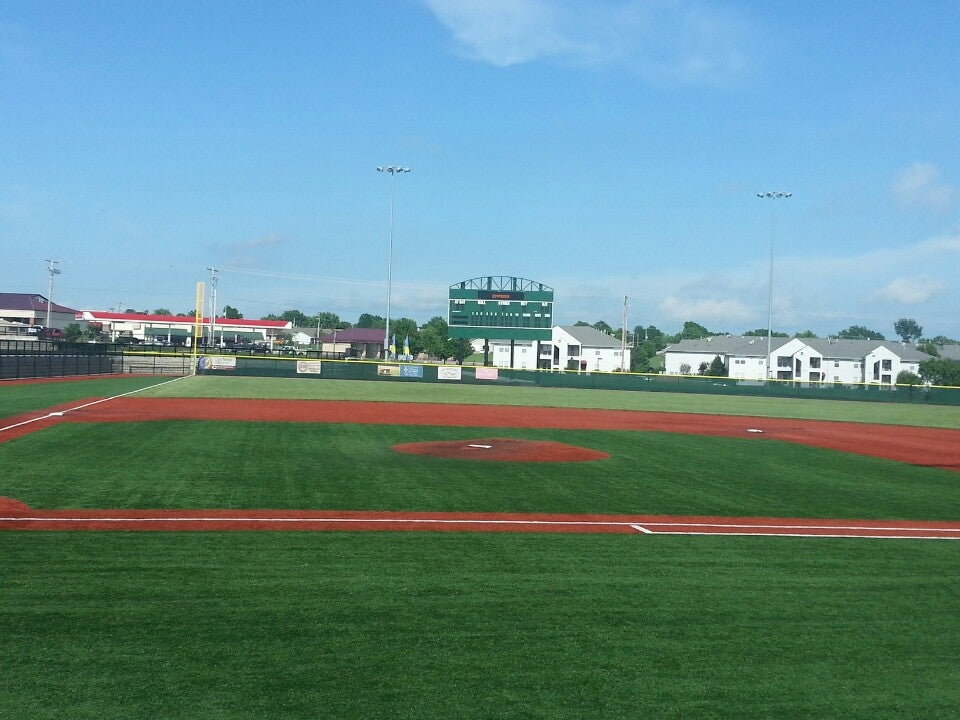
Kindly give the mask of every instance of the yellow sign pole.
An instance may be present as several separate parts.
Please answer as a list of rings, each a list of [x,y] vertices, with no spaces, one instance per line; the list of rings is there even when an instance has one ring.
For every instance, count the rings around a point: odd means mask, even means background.
[[[195,317],[193,339],[192,366],[192,370],[191,374],[195,375],[197,368],[198,347],[202,324],[203,316],[202,316],[204,300],[204,294],[205,286],[203,282],[197,282],[196,297]]]

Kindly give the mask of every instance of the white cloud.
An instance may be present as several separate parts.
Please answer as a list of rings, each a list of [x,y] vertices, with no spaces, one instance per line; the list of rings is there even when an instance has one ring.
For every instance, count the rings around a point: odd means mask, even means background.
[[[788,332],[810,329],[823,336],[854,324],[865,325],[889,335],[894,320],[910,309],[934,335],[960,336],[960,320],[956,315],[960,294],[955,278],[960,276],[960,233],[846,256],[804,254],[777,256],[774,263],[773,328]],[[660,270],[648,275],[596,277],[588,283],[575,276],[550,278],[557,289],[557,310],[559,322],[604,320],[618,326],[623,294],[629,295],[629,326],[653,324],[669,332],[676,332],[685,320],[699,322],[714,330],[736,332],[767,326],[769,264],[764,257],[748,263],[717,266],[710,274]]]
[[[575,51],[573,45],[561,35],[556,26],[556,17],[550,5],[539,0],[424,0],[425,4],[452,33],[460,52],[470,58],[498,66],[508,66],[523,63],[542,57]]]
[[[750,65],[748,47],[751,24],[736,13],[713,4],[702,4],[693,0],[647,1],[627,0],[617,3],[576,0],[421,0],[452,34],[458,52],[465,57],[503,67],[549,58],[569,64],[618,66],[631,70],[651,82],[677,84],[722,84],[742,75]]]
[[[934,164],[916,162],[901,171],[892,186],[892,192],[898,203],[905,207],[916,207],[930,209],[941,212],[950,211],[954,206],[958,196],[957,187],[944,180],[938,167]]]
[[[910,278],[898,277],[878,290],[876,294],[876,298],[899,304],[912,305],[921,304],[940,295],[945,289],[945,283],[929,277],[914,277]]]
[[[755,315],[755,309],[747,306],[741,300],[733,298],[695,298],[668,296],[659,303],[658,311],[669,320],[682,322],[693,319],[697,322],[711,324],[717,323],[729,326],[744,322]]]

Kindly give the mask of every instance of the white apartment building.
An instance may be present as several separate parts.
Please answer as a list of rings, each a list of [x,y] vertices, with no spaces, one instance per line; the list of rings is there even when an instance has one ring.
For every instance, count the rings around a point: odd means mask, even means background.
[[[663,350],[665,374],[698,374],[702,363],[710,364],[718,355],[726,366],[728,377],[744,380],[762,380],[770,376],[780,380],[852,384],[861,383],[894,384],[899,373],[906,370],[918,375],[920,362],[931,357],[911,345],[895,341],[855,340],[804,338],[771,338],[769,359],[767,355],[767,338],[716,336],[706,339],[684,340]]]

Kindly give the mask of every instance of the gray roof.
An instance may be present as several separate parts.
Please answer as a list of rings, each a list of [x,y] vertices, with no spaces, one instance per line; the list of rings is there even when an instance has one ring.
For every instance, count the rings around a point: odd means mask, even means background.
[[[765,357],[767,353],[767,340],[765,336],[726,336],[722,335],[701,339],[685,339],[675,344],[667,346],[663,352],[710,353],[732,355],[743,357]],[[791,339],[774,336],[771,340],[771,349],[776,350]]]
[[[879,347],[884,347],[898,356],[901,360],[912,361],[920,361],[930,359],[929,355],[918,350],[915,345],[889,340],[880,341],[876,340],[858,340],[805,338],[801,340],[810,347],[825,357],[843,359],[860,359]]]
[[[851,340],[824,338],[799,338],[800,341],[824,357],[842,359],[861,359],[880,346],[889,350],[905,361],[923,361],[931,356],[918,350],[916,346],[895,341],[863,340]],[[712,353],[745,357],[765,357],[767,350],[766,336],[715,336],[710,338],[691,340],[686,339],[667,347],[663,352]],[[775,351],[795,338],[772,337],[770,350]]]
[[[580,342],[582,346],[593,347],[598,347],[619,348],[621,345],[621,341],[613,336],[589,326],[560,326],[562,330],[566,332],[575,339]]]
[[[937,349],[941,358],[950,359],[960,361],[960,344],[947,344],[945,345],[937,346]]]

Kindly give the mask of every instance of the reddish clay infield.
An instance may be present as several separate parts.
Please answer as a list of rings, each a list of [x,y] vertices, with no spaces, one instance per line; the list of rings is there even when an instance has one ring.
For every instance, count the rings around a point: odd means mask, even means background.
[[[960,471],[960,430],[767,418],[579,409],[329,401],[289,401],[230,399],[185,399],[121,397],[104,402],[90,400],[9,419],[0,428],[0,442],[64,422],[147,422],[161,419],[433,425],[460,427],[497,427],[653,431],[766,440],[773,439],[927,466]],[[644,516],[608,516],[241,510],[33,510],[15,500],[0,498],[0,530],[118,530],[414,530],[679,534],[709,534],[960,539],[960,523],[909,521],[874,521]],[[517,451],[494,437],[488,441],[458,441],[460,445],[503,443],[503,452]]]

